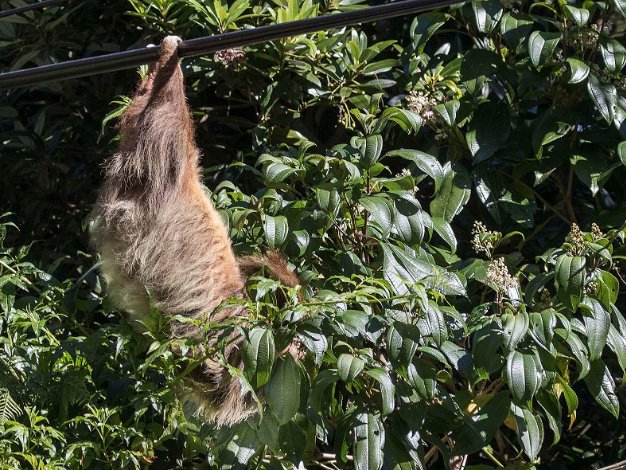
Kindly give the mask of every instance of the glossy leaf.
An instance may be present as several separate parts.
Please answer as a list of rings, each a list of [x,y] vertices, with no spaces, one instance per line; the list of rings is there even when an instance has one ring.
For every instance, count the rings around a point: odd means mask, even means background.
[[[251,386],[256,390],[268,382],[274,361],[275,351],[274,338],[271,331],[263,328],[255,328],[249,332],[248,338],[243,344],[243,350],[244,372]]]
[[[537,459],[540,450],[543,443],[544,435],[543,424],[539,416],[529,409],[512,404],[511,410],[515,419],[517,436],[528,458],[533,462]]]
[[[532,62],[535,67],[546,63],[552,56],[561,38],[561,33],[556,33],[537,31],[535,31],[530,34],[528,43],[529,53]]]
[[[270,409],[280,425],[284,424],[291,420],[298,410],[300,406],[301,390],[302,381],[298,367],[291,354],[286,354],[283,359],[276,364],[270,379],[265,388],[265,396]]]
[[[597,359],[591,363],[591,370],[584,380],[591,394],[600,405],[607,411],[617,418],[619,414],[619,401],[615,392],[615,384],[613,379],[602,359]]]
[[[354,464],[356,469],[363,470],[377,470],[381,468],[383,464],[383,454],[382,450],[385,442],[385,430],[379,417],[370,413],[361,413],[356,416],[356,424],[354,430],[355,445],[354,446]]]
[[[363,360],[357,357],[353,356],[349,354],[343,354],[338,357],[337,363],[337,371],[341,380],[348,383],[352,381],[363,369],[365,364]]]
[[[585,258],[580,256],[572,256],[568,254],[563,254],[557,258],[555,266],[556,275],[555,282],[559,299],[571,310],[575,310],[582,299],[585,276]]]
[[[537,368],[536,357],[532,354],[513,351],[509,356],[507,362],[507,379],[513,398],[521,402],[526,402],[532,399],[539,388],[540,384],[539,372]]]

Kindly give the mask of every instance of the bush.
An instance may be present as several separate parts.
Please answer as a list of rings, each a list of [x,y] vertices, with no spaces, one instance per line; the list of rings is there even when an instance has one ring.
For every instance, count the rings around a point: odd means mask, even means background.
[[[0,462],[7,467],[169,467],[182,466],[285,468],[416,468],[471,465],[608,464],[625,456],[621,377],[626,369],[626,324],[621,270],[626,252],[626,106],[625,2],[478,0],[444,10],[364,26],[325,31],[185,61],[189,99],[197,121],[206,181],[216,205],[229,222],[236,251],[242,255],[272,247],[285,253],[303,281],[301,289],[287,289],[259,274],[247,283],[253,327],[245,333],[246,371],[231,370],[251,390],[263,389],[265,398],[258,417],[231,429],[215,430],[187,414],[174,394],[195,363],[170,351],[196,347],[194,341],[167,340],[167,320],[156,310],[146,322],[147,334],[138,334],[107,304],[81,225],[95,196],[101,161],[111,149],[114,119],[122,110],[135,75],[119,73],[12,91],[0,99],[2,125],[1,192],[9,212],[0,228],[0,340]],[[366,6],[361,2],[235,1],[134,0],[99,3],[93,0],[0,19],[4,69],[140,46],[170,33],[189,38]],[[299,364],[280,352],[296,337],[310,354]],[[567,431],[604,420],[611,424],[577,432],[578,445],[572,445]]]

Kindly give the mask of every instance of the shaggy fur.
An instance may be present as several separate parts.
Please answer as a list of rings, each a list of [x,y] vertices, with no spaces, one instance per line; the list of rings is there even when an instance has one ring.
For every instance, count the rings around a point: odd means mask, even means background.
[[[199,153],[194,141],[194,125],[185,99],[183,77],[176,50],[180,39],[171,36],[164,39],[161,46],[161,57],[141,83],[131,103],[121,118],[119,147],[108,163],[104,182],[93,214],[95,222],[92,232],[93,242],[102,259],[102,273],[106,280],[109,295],[117,306],[127,312],[133,321],[149,313],[149,293],[156,307],[169,316],[182,315],[196,319],[209,317],[216,322],[232,315],[246,314],[239,308],[213,310],[225,299],[244,296],[244,276],[267,265],[276,277],[287,285],[294,286],[299,282],[281,257],[275,254],[236,259],[225,225],[203,190],[199,174],[198,159]],[[249,399],[242,394],[240,385],[215,361],[207,360],[192,375],[193,401],[198,411],[220,426],[241,421],[255,410]],[[172,335],[179,337],[196,337],[200,334],[195,327],[178,322],[172,325]],[[225,351],[231,364],[241,367],[237,344]]]

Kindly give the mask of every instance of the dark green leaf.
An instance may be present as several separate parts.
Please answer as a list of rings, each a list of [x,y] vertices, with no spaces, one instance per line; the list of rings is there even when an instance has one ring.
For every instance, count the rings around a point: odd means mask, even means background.
[[[359,413],[356,417],[356,424],[354,428],[355,443],[354,452],[354,465],[357,470],[377,470],[381,468],[383,463],[383,449],[385,441],[385,429],[379,417],[370,413]]]
[[[587,297],[581,305],[583,308],[583,317],[587,339],[587,345],[589,349],[589,358],[592,362],[601,357],[605,346],[611,323],[609,314],[596,299]]]
[[[506,12],[503,16],[500,25],[500,29],[507,45],[515,50],[522,41],[528,37],[533,28],[534,23],[532,17],[518,12]]]
[[[535,31],[530,34],[528,47],[529,49],[529,53],[532,63],[537,67],[541,64],[545,64],[552,55],[561,38],[561,33],[556,33],[539,31]]]
[[[261,387],[269,380],[274,360],[275,353],[274,338],[272,332],[264,328],[255,328],[249,332],[247,337],[243,343],[243,351],[244,373],[250,384],[255,390]]]
[[[536,461],[542,445],[544,437],[543,423],[538,415],[530,409],[511,404],[511,410],[514,416],[516,425],[516,432],[519,440],[523,447],[524,451],[532,462]]]
[[[288,233],[288,222],[286,217],[282,215],[274,216],[265,214],[263,221],[264,229],[268,244],[272,247],[281,247],[286,241]]]
[[[504,421],[508,413],[511,402],[508,393],[504,392],[500,392],[493,397],[475,413],[468,417],[464,417],[462,427],[453,431],[452,435],[455,445],[453,451],[454,455],[463,455],[478,452],[489,444]]]
[[[469,149],[476,163],[490,158],[502,145],[508,138],[510,134],[511,128],[509,113],[507,107],[500,103],[495,103],[490,101],[480,105],[474,113],[473,118],[470,124],[470,129],[466,134],[466,141]]]
[[[575,58],[570,57],[566,59],[570,72],[570,77],[568,83],[575,84],[579,83],[585,80],[588,76],[590,71],[590,67],[582,61]]]
[[[365,365],[363,360],[350,354],[341,354],[337,361],[337,371],[341,380],[348,383],[352,381],[363,369]]]
[[[619,401],[615,393],[615,383],[609,371],[604,363],[601,359],[597,359],[591,362],[591,368],[589,373],[584,379],[591,394],[599,404],[616,418],[619,416]]]
[[[394,150],[387,152],[386,156],[397,156],[411,161],[423,172],[429,176],[435,181],[436,189],[441,185],[444,177],[444,170],[438,160],[434,157],[421,151],[409,149],[401,149],[399,150]]]
[[[565,5],[564,10],[567,17],[575,22],[579,26],[583,26],[587,24],[590,15],[589,10],[583,8],[579,8],[569,5]]]
[[[393,214],[391,204],[386,198],[378,196],[367,196],[360,199],[359,202],[372,217],[377,224],[377,228],[383,239],[387,238],[393,225]]]
[[[523,353],[518,351],[514,351],[508,356],[507,367],[507,381],[513,397],[520,402],[526,402],[532,399],[540,386],[540,378],[537,366],[537,359],[533,354]]]
[[[501,17],[503,12],[503,9],[500,3],[487,0],[475,0],[471,2],[472,15],[472,19],[477,29],[482,33],[490,33],[497,24]]]
[[[617,93],[616,89],[612,84],[603,83],[598,80],[595,75],[589,73],[587,88],[590,96],[594,102],[597,109],[607,123],[611,124],[613,120]]]
[[[383,417],[389,414],[394,410],[395,404],[394,395],[395,391],[395,387],[390,377],[388,372],[381,368],[372,369],[366,370],[365,373],[377,381],[379,385],[381,397],[381,413]]]
[[[298,410],[300,406],[301,384],[302,380],[298,366],[293,358],[290,354],[286,354],[276,365],[269,381],[265,387],[265,395],[268,406],[280,425],[284,424],[291,420]]]
[[[558,257],[556,261],[555,268],[556,273],[555,282],[559,299],[571,310],[574,311],[582,300],[585,275],[585,258],[580,256],[572,256],[568,254],[563,254]]]

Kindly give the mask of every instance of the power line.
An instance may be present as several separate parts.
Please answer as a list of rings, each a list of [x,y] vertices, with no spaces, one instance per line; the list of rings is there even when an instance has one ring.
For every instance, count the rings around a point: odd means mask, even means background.
[[[8,10],[0,11],[0,18],[1,18],[37,9],[55,5],[66,1],[68,0],[44,0],[42,1]]]
[[[275,24],[183,41],[178,45],[178,57],[192,57],[230,48],[245,46],[311,32],[385,19],[425,11],[458,3],[460,0],[404,0],[402,1],[350,11],[283,23]],[[156,61],[160,54],[160,47],[151,47],[86,58],[10,72],[0,74],[0,89],[24,87],[46,82],[63,80],[132,68],[144,64]]]

